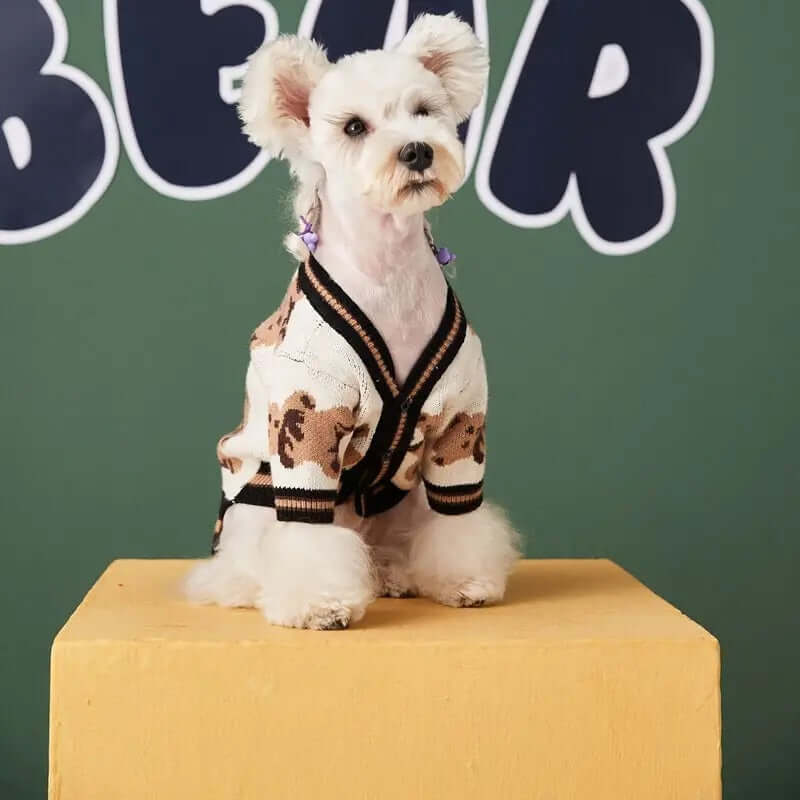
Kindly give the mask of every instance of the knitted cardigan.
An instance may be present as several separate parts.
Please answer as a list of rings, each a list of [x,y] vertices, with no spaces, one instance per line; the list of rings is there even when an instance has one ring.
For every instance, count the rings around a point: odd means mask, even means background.
[[[279,520],[332,523],[336,504],[352,500],[357,514],[367,517],[391,508],[423,480],[431,509],[442,514],[463,514],[481,505],[485,462],[484,430],[487,405],[487,384],[480,340],[469,325],[450,286],[441,323],[402,385],[397,381],[388,348],[373,324],[312,255],[295,273],[279,308],[251,336],[243,419],[236,429],[220,439],[216,450],[221,467],[223,494],[213,545],[217,548],[225,512],[234,502],[274,507]]]

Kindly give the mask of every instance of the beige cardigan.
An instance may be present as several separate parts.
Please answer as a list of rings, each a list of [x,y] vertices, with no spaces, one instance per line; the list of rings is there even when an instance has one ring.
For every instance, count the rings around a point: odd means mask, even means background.
[[[220,439],[217,450],[222,472],[223,496],[215,533],[215,546],[221,531],[224,512],[235,502],[275,507],[278,519],[332,523],[336,504],[352,500],[358,514],[368,516],[390,509],[423,480],[431,508],[443,514],[462,514],[481,504],[485,461],[486,376],[480,341],[468,323],[451,288],[441,323],[402,386],[397,383],[389,350],[372,323],[312,256],[298,269],[278,310],[257,328],[251,338],[243,420],[235,430]]]

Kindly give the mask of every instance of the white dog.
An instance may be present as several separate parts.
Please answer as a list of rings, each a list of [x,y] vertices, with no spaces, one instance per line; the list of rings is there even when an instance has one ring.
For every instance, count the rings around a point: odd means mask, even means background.
[[[456,129],[480,101],[488,75],[488,56],[468,25],[453,16],[420,16],[395,50],[360,52],[330,64],[322,48],[310,40],[284,35],[251,56],[239,107],[245,130],[254,143],[288,159],[297,183],[295,206],[306,227],[287,242],[302,262],[279,309],[253,333],[243,422],[218,443],[224,490],[212,558],[194,569],[186,583],[187,595],[196,602],[258,607],[272,624],[317,629],[343,628],[361,618],[376,595],[423,596],[451,606],[478,606],[501,600],[519,541],[500,510],[482,502],[486,381],[481,345],[441,270],[450,253],[435,248],[423,212],[444,202],[464,179],[464,154]]]

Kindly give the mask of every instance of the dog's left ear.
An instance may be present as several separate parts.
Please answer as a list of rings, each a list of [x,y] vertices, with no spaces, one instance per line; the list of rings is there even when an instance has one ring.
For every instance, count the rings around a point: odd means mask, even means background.
[[[488,54],[469,25],[452,13],[445,15],[422,14],[414,22],[396,50],[416,57],[425,68],[437,75],[449,96],[460,122],[466,119],[479,103],[487,83],[489,64]]]
[[[311,93],[330,65],[323,48],[312,40],[290,35],[284,35],[263,46],[250,57],[243,83],[239,111],[245,132],[253,143],[269,150],[274,157],[282,156],[292,161],[304,158],[309,136],[309,102]]]

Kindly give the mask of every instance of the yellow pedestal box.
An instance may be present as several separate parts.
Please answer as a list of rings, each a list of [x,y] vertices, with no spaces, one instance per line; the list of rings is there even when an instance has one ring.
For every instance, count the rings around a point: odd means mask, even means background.
[[[181,598],[179,585],[190,561],[114,561],[56,637],[51,662],[50,800],[607,800],[716,800],[721,797],[719,655],[717,640],[614,564],[603,560],[523,561],[513,573],[505,604],[487,609],[450,609],[423,599],[381,599],[348,631],[300,631],[269,626],[256,610],[190,606]]]

